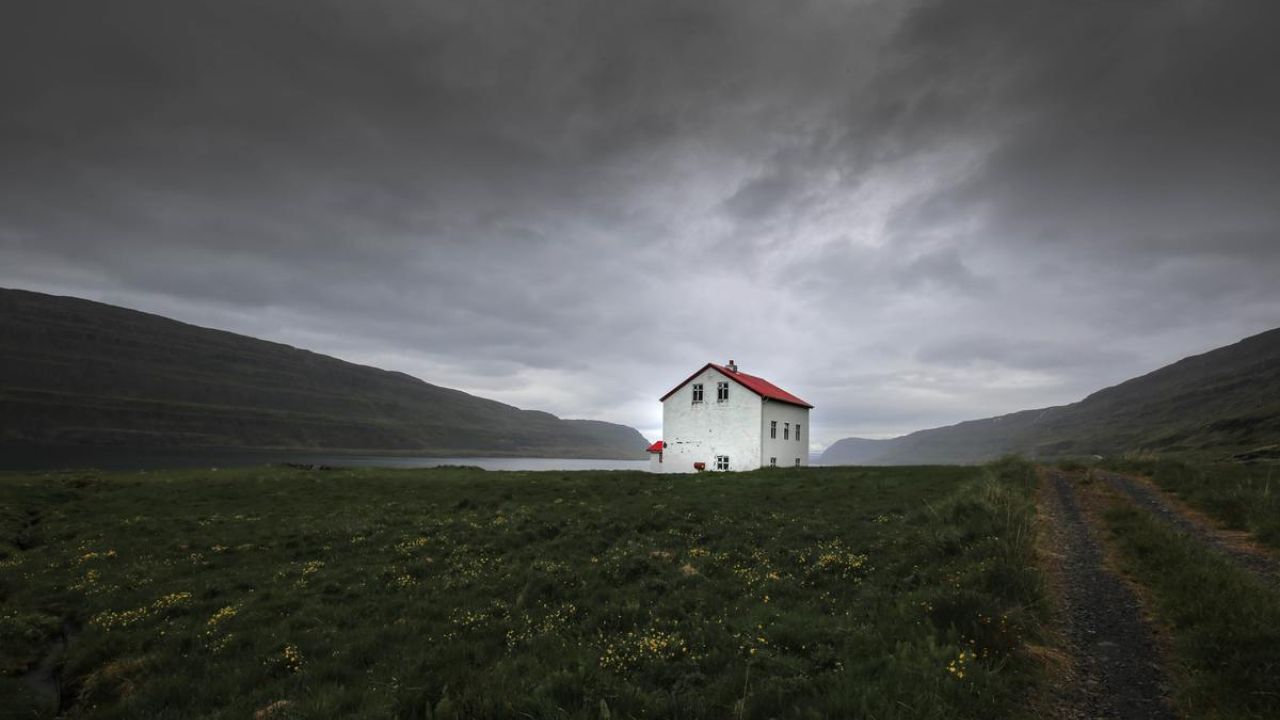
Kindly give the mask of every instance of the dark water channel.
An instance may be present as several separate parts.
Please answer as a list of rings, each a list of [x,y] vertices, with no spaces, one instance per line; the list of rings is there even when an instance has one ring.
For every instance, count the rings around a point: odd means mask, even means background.
[[[256,451],[250,450],[178,450],[74,447],[70,448],[0,448],[0,471],[39,471],[86,468],[121,471],[241,467],[289,463],[348,467],[422,468],[449,465],[477,466],[487,470],[549,470],[647,470],[647,461],[594,459],[491,457],[417,457],[411,456],[335,454],[319,452]]]

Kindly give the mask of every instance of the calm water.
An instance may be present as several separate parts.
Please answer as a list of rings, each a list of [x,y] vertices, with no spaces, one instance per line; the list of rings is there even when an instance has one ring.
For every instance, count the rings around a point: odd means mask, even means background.
[[[0,448],[0,470],[48,470],[78,468],[95,468],[107,470],[154,470],[170,468],[198,468],[237,467],[284,463],[318,464],[339,467],[425,468],[446,465],[468,465],[490,470],[648,470],[648,460],[633,461],[590,459],[456,457],[452,458],[369,455],[338,455],[318,453],[251,451],[132,450],[113,448],[22,449]]]

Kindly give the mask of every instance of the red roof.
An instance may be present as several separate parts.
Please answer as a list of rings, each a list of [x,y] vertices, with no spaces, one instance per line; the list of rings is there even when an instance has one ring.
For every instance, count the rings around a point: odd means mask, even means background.
[[[648,453],[656,453],[661,452],[665,449],[665,444],[662,440],[658,440],[648,447]]]
[[[701,368],[659,399],[664,401],[681,388],[708,368],[714,369],[760,396],[772,400],[808,408],[814,407],[800,398],[785,391],[765,379],[738,371],[733,371],[726,367],[713,363],[708,363]]]

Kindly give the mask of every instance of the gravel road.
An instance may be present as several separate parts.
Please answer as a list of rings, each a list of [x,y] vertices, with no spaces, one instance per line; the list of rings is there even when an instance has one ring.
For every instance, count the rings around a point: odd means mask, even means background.
[[[1072,477],[1049,469],[1044,476],[1049,484],[1046,509],[1057,552],[1061,554],[1066,632],[1074,658],[1074,681],[1063,700],[1068,718],[1175,719],[1168,703],[1166,679],[1160,665],[1160,655],[1153,633],[1142,618],[1137,599],[1124,582],[1104,565],[1101,547],[1082,509]]]

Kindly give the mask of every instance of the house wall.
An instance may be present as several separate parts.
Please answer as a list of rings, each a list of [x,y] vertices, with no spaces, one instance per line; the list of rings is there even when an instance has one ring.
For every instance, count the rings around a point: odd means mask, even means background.
[[[778,467],[793,467],[798,457],[802,466],[807,466],[809,462],[809,409],[785,403],[765,399],[763,403],[761,429],[762,445],[760,461],[761,466],[768,466],[771,457],[776,457]],[[770,421],[777,421],[777,439],[770,437]],[[790,439],[784,439],[785,423],[790,423]],[[797,442],[795,430],[798,423],[801,427],[801,439]]]
[[[665,453],[649,453],[649,470],[656,473],[663,472],[663,468],[665,463]]]
[[[704,462],[708,471],[714,471],[716,455],[728,455],[732,471],[756,469],[760,464],[762,398],[713,368],[708,368],[680,388],[663,403],[663,440],[667,443],[661,472],[678,473],[694,472],[694,462]],[[722,381],[729,382],[729,400],[719,403],[716,398],[716,384]],[[692,403],[692,386],[702,382],[704,389],[704,402],[696,404]]]

